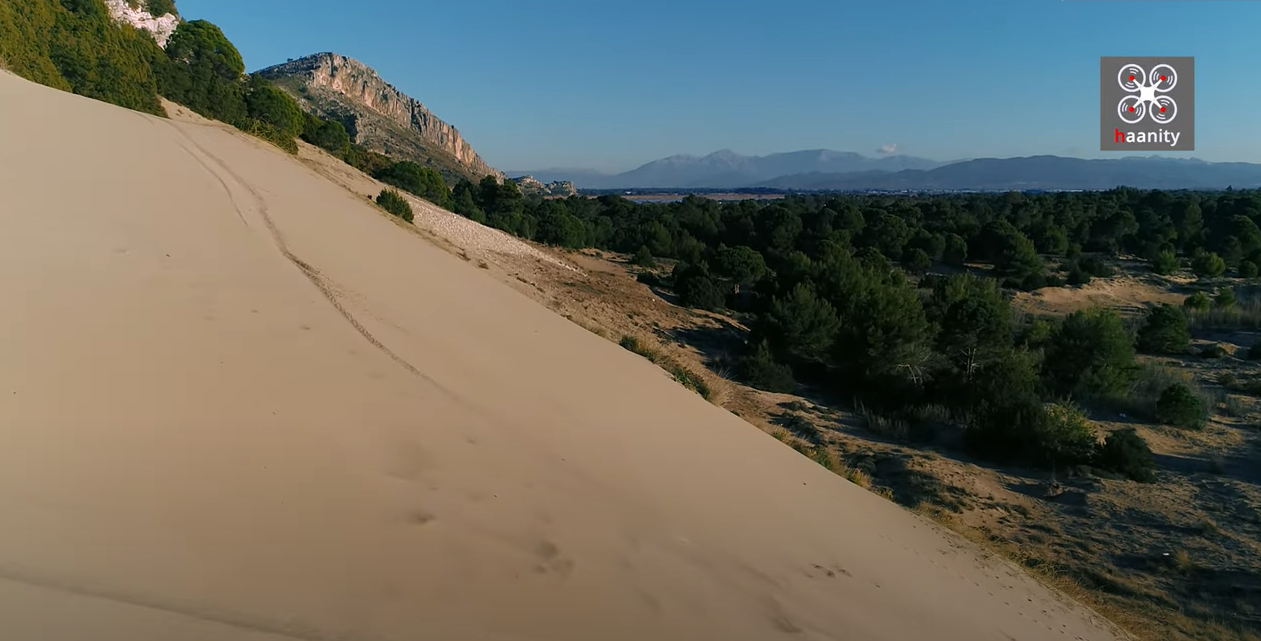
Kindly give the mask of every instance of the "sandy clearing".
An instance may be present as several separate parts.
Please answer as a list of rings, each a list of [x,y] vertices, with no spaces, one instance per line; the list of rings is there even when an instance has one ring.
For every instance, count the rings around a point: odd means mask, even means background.
[[[657,367],[577,327],[465,262],[427,243],[297,160],[228,129],[146,116],[0,75],[0,285],[6,293],[0,364],[0,637],[18,639],[310,639],[493,641],[775,639],[988,641],[1116,638],[1102,622],[927,522],[839,478],[668,379]]]

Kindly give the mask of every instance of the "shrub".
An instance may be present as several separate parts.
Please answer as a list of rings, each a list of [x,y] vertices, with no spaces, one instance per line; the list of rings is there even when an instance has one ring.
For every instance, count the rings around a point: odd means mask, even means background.
[[[905,265],[907,271],[918,275],[926,273],[932,266],[932,260],[928,253],[921,249],[917,248],[913,248],[904,255]]]
[[[1152,261],[1152,268],[1155,273],[1163,275],[1167,275],[1175,273],[1181,266],[1181,262],[1173,251],[1166,250],[1158,253]]]
[[[1094,427],[1079,410],[1071,406],[1058,404],[1048,404],[1045,408],[1045,414],[1037,440],[1042,453],[1053,466],[1074,465],[1088,463],[1094,455],[1099,442]]]
[[[248,115],[252,118],[272,126],[285,133],[292,139],[304,133],[305,115],[297,103],[291,96],[258,75],[251,75],[249,83],[249,89],[245,98]]]
[[[1236,296],[1234,290],[1228,287],[1220,290],[1213,299],[1214,306],[1218,308],[1225,309],[1233,307],[1236,303]]]
[[[642,267],[649,268],[655,267],[656,263],[655,259],[651,252],[647,246],[641,246],[634,257],[634,263]]]
[[[391,189],[383,189],[377,197],[376,202],[380,207],[391,214],[399,217],[410,223],[414,221],[414,216],[411,206],[399,192]]]
[[[1183,353],[1189,348],[1190,338],[1186,316],[1180,309],[1168,304],[1164,304],[1154,307],[1149,311],[1145,322],[1137,334],[1137,348],[1142,352],[1154,354],[1174,354]]]
[[[1078,263],[1083,271],[1094,277],[1105,278],[1115,275],[1115,269],[1101,258],[1098,256],[1092,255],[1081,258]]]
[[[675,277],[674,289],[682,305],[689,307],[707,310],[715,310],[724,307],[726,295],[723,289],[703,268],[694,265],[686,267],[679,271]]]
[[[1200,311],[1208,310],[1211,306],[1211,302],[1207,295],[1202,292],[1196,292],[1184,300],[1184,307],[1195,310]]]
[[[1157,419],[1163,424],[1190,429],[1199,429],[1203,427],[1203,406],[1200,400],[1187,385],[1176,383],[1163,390],[1156,404]]]
[[[1209,252],[1198,252],[1192,260],[1192,267],[1196,274],[1203,277],[1219,277],[1225,272],[1226,266],[1225,261],[1215,253]]]
[[[737,377],[745,383],[755,388],[771,392],[788,393],[793,391],[796,386],[792,370],[788,365],[775,361],[766,343],[761,343],[749,354],[744,356],[737,361],[736,368]]]
[[[1073,286],[1079,286],[1088,284],[1092,280],[1092,276],[1082,268],[1078,263],[1074,262],[1069,265],[1066,279],[1066,283]]]
[[[1238,270],[1239,276],[1246,279],[1256,278],[1261,271],[1257,264],[1249,260],[1245,260],[1240,263]]]
[[[1095,455],[1093,462],[1094,467],[1123,475],[1132,480],[1145,483],[1155,481],[1155,471],[1156,467],[1152,453],[1148,445],[1132,427],[1113,432],[1107,436]]]
[[[1059,395],[1078,395],[1086,397],[1106,397],[1122,392],[1134,379],[1136,368],[1134,361],[1134,346],[1120,318],[1115,311],[1097,308],[1075,312],[1067,316],[1054,331],[1045,349],[1043,377],[1052,392]]]
[[[1117,410],[1130,413],[1152,421],[1158,421],[1157,403],[1163,392],[1172,385],[1179,384],[1185,386],[1199,399],[1202,408],[1201,419],[1207,419],[1209,415],[1208,409],[1215,407],[1215,401],[1213,395],[1196,383],[1191,374],[1176,368],[1159,365],[1151,365],[1141,369],[1140,376],[1124,398],[1114,399]]]
[[[1207,359],[1216,359],[1224,357],[1226,353],[1225,349],[1218,343],[1213,343],[1205,346],[1200,352],[1200,356]]]

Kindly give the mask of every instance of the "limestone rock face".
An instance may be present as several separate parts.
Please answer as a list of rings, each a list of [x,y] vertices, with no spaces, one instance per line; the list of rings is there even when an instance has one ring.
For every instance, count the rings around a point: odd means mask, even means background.
[[[529,175],[511,179],[516,183],[523,194],[564,197],[568,197],[579,193],[571,181],[555,181],[545,184]]]
[[[160,16],[153,16],[145,8],[144,3],[136,3],[135,7],[127,0],[104,0],[112,18],[116,21],[130,25],[138,29],[149,31],[153,36],[158,45],[164,49],[171,36],[178,26],[181,20],[178,15],[171,13]]]
[[[501,180],[503,175],[483,161],[455,127],[437,117],[419,101],[403,93],[387,82],[374,70],[361,62],[335,53],[321,53],[294,60],[262,70],[260,74],[289,91],[302,103],[321,117],[339,120],[345,125],[356,142],[374,151],[439,167],[449,178],[451,170],[476,180],[490,174]],[[443,167],[446,160],[457,167]]]

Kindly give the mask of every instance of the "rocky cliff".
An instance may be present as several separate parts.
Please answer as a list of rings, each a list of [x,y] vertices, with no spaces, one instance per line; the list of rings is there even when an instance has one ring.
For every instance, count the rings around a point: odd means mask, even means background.
[[[292,93],[304,107],[323,118],[338,120],[346,126],[355,142],[370,149],[396,158],[413,160],[436,168],[449,179],[464,177],[476,180],[490,174],[502,179],[504,175],[485,163],[455,127],[438,118],[417,100],[403,93],[380,77],[378,73],[359,61],[333,53],[320,53],[264,69],[259,74]]]
[[[532,176],[527,175],[511,179],[518,185],[521,192],[528,195],[537,195],[561,197],[569,197],[578,193],[574,183],[567,181],[553,181],[545,184]]]
[[[154,3],[150,2],[141,3],[136,0],[104,0],[112,18],[116,21],[150,32],[159,46],[164,48],[180,22],[180,17],[173,11],[155,16],[149,11],[154,7]],[[175,6],[169,2],[165,4],[173,10]]]

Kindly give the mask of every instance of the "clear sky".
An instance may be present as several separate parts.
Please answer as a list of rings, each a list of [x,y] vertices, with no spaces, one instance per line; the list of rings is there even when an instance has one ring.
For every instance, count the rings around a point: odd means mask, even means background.
[[[1261,83],[1247,80],[1261,62],[1261,1],[887,0],[448,0],[177,0],[182,16],[217,23],[240,49],[250,70],[326,50],[360,59],[457,128],[489,163],[506,171],[572,167],[619,171],[679,152],[701,155],[725,148],[748,155],[821,148],[875,155],[881,146],[897,145],[897,152],[941,160],[1047,154],[1098,158],[1099,55],[1191,55],[1196,57],[1196,151],[1180,154],[1209,160],[1261,162]]]

